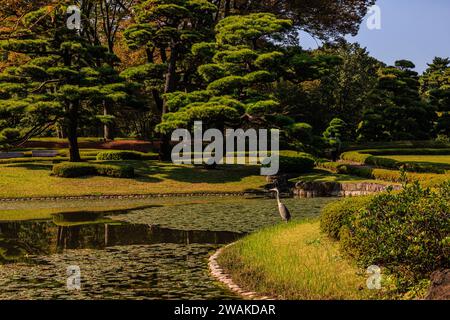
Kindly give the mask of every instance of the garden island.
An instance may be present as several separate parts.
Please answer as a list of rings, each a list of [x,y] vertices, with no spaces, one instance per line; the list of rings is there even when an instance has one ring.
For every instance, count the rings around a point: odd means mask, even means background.
[[[333,1],[107,0],[5,0],[0,9],[0,299],[327,299],[448,299],[450,256],[450,58],[434,57],[423,72],[416,72],[414,63],[406,59],[390,64],[377,60],[362,46],[344,37],[357,33],[374,0]],[[191,133],[199,120],[205,128],[221,134],[231,130],[279,130],[279,150],[258,150],[279,159],[279,173],[262,177],[260,164],[255,164],[252,152],[232,152],[226,155],[242,159],[241,163],[174,163],[172,133],[179,128]],[[317,49],[302,48],[304,30],[323,42]],[[198,154],[194,151],[183,154],[194,159]]]

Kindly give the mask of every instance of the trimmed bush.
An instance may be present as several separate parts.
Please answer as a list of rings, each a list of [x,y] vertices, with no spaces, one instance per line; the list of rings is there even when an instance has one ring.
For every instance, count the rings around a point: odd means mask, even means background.
[[[327,169],[331,171],[336,173],[338,172],[340,167],[345,166],[345,164],[344,163],[336,162],[325,162],[327,161],[323,162],[317,163],[317,166],[321,168]]]
[[[360,150],[359,152],[376,156],[397,155],[450,155],[450,149],[448,148],[439,149],[423,148],[418,148],[416,149],[380,149]]]
[[[352,152],[348,152],[342,153],[341,158],[342,160],[347,161],[361,163],[363,164],[367,162],[365,161],[371,156],[370,154],[366,154],[355,151],[350,151]]]
[[[384,142],[378,142],[368,143],[356,145],[350,145],[346,147],[346,150],[353,150],[378,149],[382,150],[389,149],[410,149],[408,150],[417,149],[450,149],[450,144],[445,142],[440,142],[432,140],[426,141],[406,141]]]
[[[364,167],[341,164],[342,165],[337,166],[337,173],[341,174],[345,174],[352,175],[364,178],[371,179],[387,181],[392,182],[402,182],[400,170],[393,170],[373,168]],[[434,186],[446,181],[450,181],[450,174],[417,173],[407,172],[407,179],[410,181],[417,181],[421,182],[425,186]]]
[[[348,225],[351,217],[357,212],[365,208],[365,206],[369,204],[372,197],[358,197],[356,198],[347,198],[340,201],[331,203],[324,207],[321,213],[320,222],[320,226],[322,231],[335,240],[339,240],[342,227]]]
[[[359,163],[372,166],[389,169],[396,169],[398,170],[402,168],[409,172],[427,173],[431,173],[444,174],[446,170],[433,164],[426,164],[414,162],[403,162],[393,159],[376,156],[369,154],[358,152],[346,152],[341,155],[342,160]]]
[[[88,163],[67,163],[63,163],[57,164],[53,166],[52,174],[59,177],[70,178],[80,177],[87,176],[95,176],[95,175],[112,177],[121,178],[130,178],[134,177],[134,168],[130,166],[124,166],[108,165]]]
[[[280,173],[305,173],[310,172],[314,169],[315,165],[315,161],[311,155],[301,153],[297,156],[280,156],[279,161],[280,159]]]
[[[119,151],[113,150],[115,151],[104,151],[97,154],[97,160],[102,161],[110,161],[133,160],[155,160],[159,159],[157,154],[147,153],[149,154],[133,151]]]
[[[397,286],[401,291],[405,291],[420,280],[429,278],[432,271],[450,268],[450,182],[439,185],[434,190],[422,188],[418,182],[405,187],[404,191],[397,193],[385,193],[375,196],[364,210],[357,210],[349,219],[347,226],[341,227],[341,245],[344,251],[356,259],[361,266],[379,265],[384,267],[391,273],[395,275],[398,281]]]

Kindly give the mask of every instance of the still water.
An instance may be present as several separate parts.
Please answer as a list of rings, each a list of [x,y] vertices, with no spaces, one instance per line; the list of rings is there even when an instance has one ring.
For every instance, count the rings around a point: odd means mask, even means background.
[[[195,199],[155,199],[128,205],[136,209],[102,212],[87,210],[89,202],[55,202],[41,205],[40,212],[46,207],[54,213],[56,205],[66,209],[46,220],[16,221],[2,221],[0,212],[0,299],[230,299],[236,297],[209,275],[207,264],[209,256],[222,245],[232,242],[263,227],[280,223],[276,202],[272,199],[216,198]],[[291,211],[294,219],[311,218],[317,217],[322,207],[334,199],[314,198],[310,199],[288,199],[284,201]],[[67,270],[68,266],[79,266],[81,271],[81,291],[67,291]],[[26,210],[26,204],[18,204],[10,210]],[[97,209],[102,203],[92,203]],[[66,213],[68,207],[73,208]]]

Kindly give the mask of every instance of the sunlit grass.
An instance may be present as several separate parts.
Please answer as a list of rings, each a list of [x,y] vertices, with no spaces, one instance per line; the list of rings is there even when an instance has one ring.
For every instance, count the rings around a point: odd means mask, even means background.
[[[333,242],[320,232],[318,222],[295,222],[287,225],[281,224],[250,235],[233,246],[226,249],[219,259],[219,263],[232,275],[233,280],[250,290],[284,299],[365,299],[370,298],[369,291],[365,289],[366,276],[353,264],[341,256],[337,243]]]
[[[125,194],[185,193],[206,192],[242,192],[254,189],[258,189],[265,185],[265,178],[260,175],[259,167],[245,166],[234,166],[220,167],[215,170],[208,170],[201,166],[177,165],[155,161],[134,161],[114,162],[118,164],[129,164],[136,168],[137,177],[133,179],[122,179],[103,177],[88,177],[69,179],[54,177],[50,175],[53,164],[50,160],[41,162],[0,164],[0,197],[23,197],[100,195]]]

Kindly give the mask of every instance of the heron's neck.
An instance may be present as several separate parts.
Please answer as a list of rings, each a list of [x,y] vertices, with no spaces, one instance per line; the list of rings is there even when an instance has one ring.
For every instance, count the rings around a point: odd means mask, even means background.
[[[278,204],[280,204],[281,203],[279,195],[279,191],[277,191],[276,194]]]

